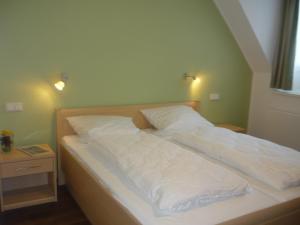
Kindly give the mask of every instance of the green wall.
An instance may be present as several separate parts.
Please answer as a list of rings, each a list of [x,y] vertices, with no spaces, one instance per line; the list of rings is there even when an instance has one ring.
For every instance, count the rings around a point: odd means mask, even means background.
[[[201,113],[214,122],[231,122],[245,126],[247,122],[251,80],[251,72],[233,37],[211,0],[45,0],[0,0],[0,129],[7,128],[16,131],[16,144],[49,143],[53,144],[55,139],[55,108],[62,107],[147,103],[201,99]],[[69,75],[69,82],[63,93],[58,93],[52,86],[61,70]],[[7,102],[24,102],[24,112],[14,113],[6,113],[3,106]],[[200,82],[183,81],[182,76],[185,71],[199,75]],[[208,95],[213,92],[219,92],[222,100],[213,102],[208,100]]]

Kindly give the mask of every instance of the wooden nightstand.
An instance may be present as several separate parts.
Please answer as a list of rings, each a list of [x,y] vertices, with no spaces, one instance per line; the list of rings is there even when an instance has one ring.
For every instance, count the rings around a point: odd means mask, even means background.
[[[8,210],[28,206],[57,201],[56,162],[56,156],[52,149],[47,145],[41,145],[48,152],[32,156],[15,149],[9,153],[0,152],[0,196],[1,210],[2,212]],[[34,180],[38,175],[46,176],[46,183],[38,186],[22,187],[23,178]],[[14,187],[9,190],[4,190],[8,183],[12,183]]]
[[[224,124],[218,124],[215,126],[219,127],[226,128],[238,133],[246,133],[246,129],[241,127],[230,124],[222,123]]]

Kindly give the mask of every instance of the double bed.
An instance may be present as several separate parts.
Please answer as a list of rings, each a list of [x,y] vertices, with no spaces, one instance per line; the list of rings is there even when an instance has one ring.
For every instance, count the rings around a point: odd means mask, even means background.
[[[246,195],[214,203],[207,206],[170,216],[166,216],[158,217],[154,215],[152,209],[149,204],[121,181],[111,168],[87,150],[88,146],[80,140],[71,127],[66,119],[67,117],[83,115],[116,115],[132,117],[136,126],[141,129],[148,129],[153,127],[149,123],[143,116],[140,110],[144,109],[170,105],[188,105],[198,110],[199,102],[195,101],[187,102],[163,104],[155,104],[124,106],[83,108],[73,109],[61,109],[57,111],[57,138],[59,177],[60,184],[65,183],[69,190],[93,225],[116,225],[120,224],[125,225],[176,225],[183,224],[187,225],[206,224],[228,224],[296,224],[300,219],[300,188],[296,188],[286,191],[275,191],[260,182],[241,174],[249,183],[253,187],[253,191]]]

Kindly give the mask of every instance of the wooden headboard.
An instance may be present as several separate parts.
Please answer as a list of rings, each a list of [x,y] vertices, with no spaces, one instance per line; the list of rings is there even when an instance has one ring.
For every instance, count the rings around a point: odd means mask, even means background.
[[[66,108],[58,109],[56,113],[56,138],[57,150],[58,162],[58,166],[59,180],[62,185],[62,178],[60,156],[60,151],[62,147],[61,142],[63,137],[69,135],[75,134],[72,128],[66,119],[68,117],[84,115],[115,115],[131,117],[133,118],[133,121],[137,127],[141,129],[152,128],[151,124],[145,118],[139,110],[150,108],[154,108],[166,106],[179,105],[186,105],[190,106],[196,110],[200,109],[199,108],[199,101],[188,101],[186,102],[163,103],[153,104],[126,105],[122,106],[105,106],[82,108]]]

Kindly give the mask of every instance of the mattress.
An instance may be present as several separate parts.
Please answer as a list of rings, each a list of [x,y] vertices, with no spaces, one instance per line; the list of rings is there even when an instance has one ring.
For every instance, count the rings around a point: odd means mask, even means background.
[[[132,189],[124,184],[115,170],[104,162],[101,158],[96,158],[89,150],[87,144],[83,143],[78,136],[67,136],[63,138],[63,144],[66,150],[81,163],[81,165],[91,173],[94,177],[96,179],[111,192],[114,198],[118,201],[134,215],[139,222],[144,225],[202,225],[217,224],[253,212],[278,204],[281,201],[272,196],[263,192],[263,188],[256,188],[260,185],[255,184],[252,192],[244,196],[233,198],[203,207],[194,209],[183,213],[179,213],[171,216],[158,217],[154,215],[152,208],[149,204]]]

